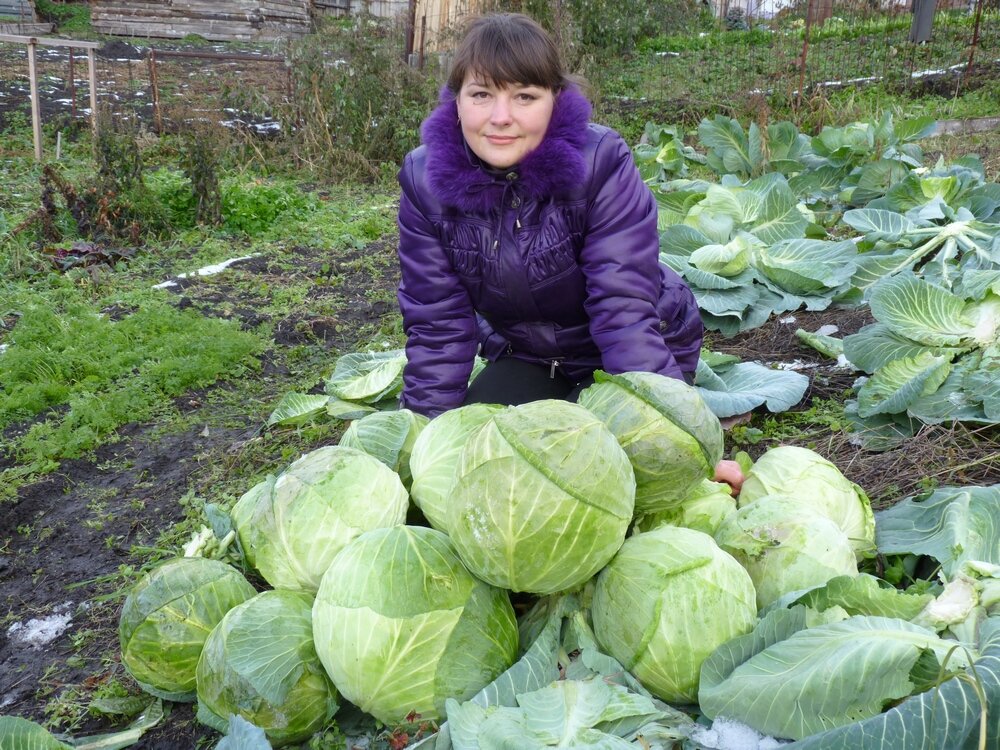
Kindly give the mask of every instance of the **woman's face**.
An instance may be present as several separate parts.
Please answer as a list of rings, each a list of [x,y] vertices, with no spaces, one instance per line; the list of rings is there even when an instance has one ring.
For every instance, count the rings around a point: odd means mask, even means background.
[[[493,167],[503,169],[519,164],[525,156],[542,142],[552,115],[555,97],[551,90],[540,86],[515,84],[503,86],[488,84],[476,73],[468,73],[457,98],[458,113],[464,138],[474,153],[483,161]]]

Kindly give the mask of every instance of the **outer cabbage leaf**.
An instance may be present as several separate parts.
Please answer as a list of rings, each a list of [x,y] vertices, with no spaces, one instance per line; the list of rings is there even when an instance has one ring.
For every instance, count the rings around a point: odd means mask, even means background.
[[[849,282],[855,271],[857,251],[854,243],[849,240],[838,242],[804,239],[793,239],[777,242],[757,252],[754,262],[755,266],[772,281],[784,290],[798,294],[809,295],[827,292],[838,288]]]
[[[802,399],[809,382],[806,376],[792,371],[772,369],[756,363],[740,363],[713,371],[704,361],[699,360],[696,371],[695,384],[705,402],[717,417],[722,418],[745,413],[765,403],[768,410],[775,413],[790,409]]]
[[[944,574],[951,579],[966,561],[981,561],[996,565],[1000,563],[1000,484],[990,486],[961,488],[953,487],[940,488],[927,496],[911,496],[891,507],[876,514],[876,539],[879,550],[885,554],[910,554],[929,555],[940,563]]]
[[[966,351],[968,348],[954,347],[934,347],[932,351],[928,346],[894,333],[886,324],[879,322],[864,327],[855,334],[844,337],[844,355],[853,364],[865,372],[872,373],[891,362],[902,359],[913,359],[927,352],[935,353],[950,359]]]
[[[944,356],[936,356],[927,350],[915,357],[891,361],[882,367],[857,390],[857,412],[860,417],[865,418],[878,414],[903,412],[920,397],[934,393],[946,380],[951,370],[950,360]]]
[[[379,352],[351,352],[338,358],[333,373],[326,383],[326,393],[346,401],[359,401],[365,403],[374,403],[398,394],[402,388],[402,375],[406,362],[405,352],[401,349]]]
[[[917,673],[928,669],[928,662],[946,666],[951,673],[970,665],[965,654],[929,630],[900,619],[865,616],[856,616],[839,622],[796,630],[786,637],[769,643],[755,632],[720,648],[706,665],[699,703],[703,711],[711,717],[723,715],[740,720],[757,730],[776,737],[798,739],[880,715],[885,704],[910,696],[921,683]],[[766,618],[759,627],[766,630]]]
[[[884,750],[889,742],[894,750],[924,750],[928,748],[959,748],[963,750],[975,750],[980,747],[980,732],[986,736],[986,747],[995,746],[1000,739],[1000,616],[990,617],[981,627],[979,649],[981,656],[965,674],[949,679],[937,687],[910,697],[884,713],[811,736],[785,747],[789,750]],[[986,700],[984,704],[979,693],[981,687]]]
[[[867,574],[861,574],[857,576],[842,576],[831,579],[825,585],[812,590],[794,600],[792,604],[801,604],[820,611],[839,606],[850,615],[870,615],[911,620],[934,599],[933,595],[910,593],[897,589],[883,580]]]

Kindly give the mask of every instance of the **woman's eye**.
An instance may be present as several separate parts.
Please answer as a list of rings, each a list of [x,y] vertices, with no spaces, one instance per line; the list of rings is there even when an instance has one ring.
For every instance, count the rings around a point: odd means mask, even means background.
[[[523,93],[518,95],[518,99],[523,102],[533,102],[538,98],[532,94]]]

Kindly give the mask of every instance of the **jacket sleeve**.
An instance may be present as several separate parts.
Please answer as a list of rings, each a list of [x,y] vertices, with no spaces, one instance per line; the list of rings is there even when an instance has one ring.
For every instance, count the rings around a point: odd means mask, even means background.
[[[402,191],[398,219],[400,235],[398,252],[401,274],[398,298],[407,340],[406,346],[407,362],[403,376],[404,385],[400,405],[429,417],[461,405],[465,395],[477,348],[477,322],[469,295],[455,272],[434,228],[422,208],[414,178],[412,158],[408,155],[399,176]]]
[[[601,352],[603,368],[608,372],[647,371],[683,379],[681,368],[664,341],[657,308],[662,291],[656,202],[648,186],[643,182],[626,143],[615,133],[608,131],[596,149],[590,194],[586,235],[580,255],[580,265],[586,279],[586,307],[591,335]]]

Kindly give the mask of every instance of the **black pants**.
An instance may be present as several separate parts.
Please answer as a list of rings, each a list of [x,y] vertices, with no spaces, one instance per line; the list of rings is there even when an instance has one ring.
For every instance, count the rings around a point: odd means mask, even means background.
[[[488,364],[469,386],[464,403],[491,403],[505,405],[517,405],[544,399],[558,399],[576,402],[580,392],[594,382],[593,376],[589,376],[579,383],[566,378],[558,367],[553,372],[551,366],[527,362],[511,357],[503,357]]]

